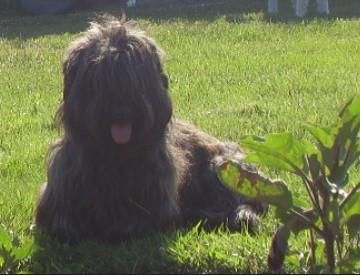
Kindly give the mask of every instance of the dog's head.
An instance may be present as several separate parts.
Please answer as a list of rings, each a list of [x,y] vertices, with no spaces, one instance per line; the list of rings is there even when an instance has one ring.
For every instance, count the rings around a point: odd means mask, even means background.
[[[134,28],[131,23],[111,17],[102,18],[101,22],[92,23],[90,28],[79,38],[72,43],[66,55],[63,69],[64,75],[64,81],[63,102],[58,112],[58,117],[65,130],[65,134],[70,139],[84,146],[94,148],[127,149],[151,146],[164,136],[167,126],[172,114],[172,108],[170,98],[168,94],[168,77],[164,71],[162,62],[163,56],[162,51],[153,40],[140,31]]]

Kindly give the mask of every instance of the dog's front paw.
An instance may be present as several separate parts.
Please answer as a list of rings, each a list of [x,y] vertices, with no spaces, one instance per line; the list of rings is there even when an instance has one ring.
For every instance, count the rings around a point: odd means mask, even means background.
[[[257,214],[253,209],[253,208],[247,205],[240,205],[235,209],[229,217],[228,220],[228,226],[231,231],[243,231],[243,230],[247,231],[251,233],[255,233],[258,227],[260,220],[259,216]]]

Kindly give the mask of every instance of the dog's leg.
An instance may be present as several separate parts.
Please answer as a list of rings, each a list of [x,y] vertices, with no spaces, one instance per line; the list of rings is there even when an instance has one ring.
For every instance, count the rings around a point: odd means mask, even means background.
[[[244,159],[244,154],[240,151],[236,151],[240,148],[236,144],[230,143],[225,146],[220,144],[219,148],[222,148],[223,152],[209,160],[200,157],[193,168],[187,183],[179,193],[183,220],[194,223],[202,220],[206,221],[205,225],[211,229],[224,224],[228,226],[230,230],[239,230],[245,227],[254,231],[259,220],[259,214],[263,213],[266,209],[264,205],[244,197],[225,186],[219,181],[216,171],[217,167],[223,162],[230,159],[240,161]],[[206,155],[206,149],[203,154]]]
[[[183,200],[182,213],[183,219],[187,222],[195,223],[202,220],[205,224],[206,228],[212,229],[224,224],[231,230],[238,231],[245,227],[251,231],[255,230],[259,220],[259,214],[265,210],[262,205],[246,198],[232,191],[221,183],[220,182],[217,177],[215,171],[209,170],[206,172],[204,171],[203,177],[201,179],[201,183],[191,183],[183,194]]]
[[[77,155],[73,152],[70,151],[68,146],[63,146],[63,142],[60,142],[54,146],[50,156],[48,170],[48,182],[43,185],[41,189],[39,198],[35,212],[35,223],[40,232],[44,231],[54,237],[63,242],[72,243],[79,241],[82,237],[80,235],[80,231],[75,225],[71,215],[74,211],[70,202],[74,201],[72,195],[72,190],[75,185],[75,183],[70,182],[68,175],[71,166],[69,160],[69,156],[73,161]]]
[[[264,213],[268,210],[266,205],[247,198],[235,192],[221,184],[216,174],[217,168],[224,162],[231,160],[244,164],[242,166],[243,173],[250,179],[256,176],[260,172],[254,167],[243,163],[245,155],[236,143],[224,143],[225,148],[224,153],[215,156],[210,165],[210,170],[215,173],[214,182],[212,186],[216,187],[217,186],[222,187],[224,197],[228,197],[229,201],[233,198],[229,203],[230,209],[230,213],[228,214],[227,221],[228,225],[231,230],[240,230],[244,226],[248,227],[249,231],[255,229],[259,220],[259,215]],[[230,196],[226,196],[227,192]]]
[[[35,221],[36,229],[40,231],[40,234],[44,230],[53,237],[57,239],[62,242],[71,244],[79,241],[80,237],[78,232],[72,225],[64,214],[61,214],[64,208],[56,208],[55,203],[56,200],[51,196],[52,192],[48,186],[46,182],[42,187],[38,204],[36,211],[35,217]]]
[[[262,204],[244,197],[225,186],[221,183],[217,176],[217,169],[219,165],[228,160],[233,160],[242,163],[245,157],[244,153],[238,145],[230,142],[224,143],[186,123],[177,120],[173,125],[172,134],[169,141],[173,148],[172,152],[178,154],[173,158],[177,161],[178,181],[178,200],[182,217],[185,222],[195,223],[201,220],[207,221],[207,226],[216,227],[222,224],[226,224],[232,230],[239,230],[245,224],[254,229],[259,219],[258,214],[264,212],[266,208]],[[249,177],[257,173],[256,169],[250,166],[244,166],[244,171],[247,168],[253,172]]]

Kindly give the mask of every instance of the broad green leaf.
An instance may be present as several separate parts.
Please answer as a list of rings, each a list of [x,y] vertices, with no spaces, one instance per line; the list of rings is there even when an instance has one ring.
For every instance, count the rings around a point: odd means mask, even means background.
[[[286,225],[281,225],[274,236],[272,242],[268,258],[268,265],[271,271],[276,271],[280,270],[284,262],[285,256],[287,252],[288,246],[288,240],[290,236],[290,230],[288,226]]]
[[[33,248],[33,241],[30,240],[26,242],[20,247],[13,249],[12,253],[14,257],[15,260],[18,261],[22,260],[30,256],[32,252]]]
[[[0,227],[0,247],[3,247],[6,251],[10,251],[12,248],[12,239],[10,235],[6,232],[4,228]]]
[[[331,182],[339,186],[343,186],[348,183],[348,170],[360,156],[360,143],[358,138],[360,127],[360,114],[358,111],[358,107],[353,105],[359,101],[357,101],[349,103],[342,113],[340,122],[338,123],[336,128],[321,128],[308,124],[305,125],[306,129],[314,136],[318,143],[317,147],[321,155],[321,161],[327,169],[326,174],[330,181]]]
[[[290,133],[276,133],[274,134],[270,134],[263,138],[260,138],[256,136],[247,136],[241,140],[241,144],[245,147],[253,151],[249,156],[252,162],[256,162],[258,164],[262,164],[273,168],[287,170],[296,173],[302,170],[305,166],[304,159],[307,153],[308,147],[298,140]]]
[[[300,191],[295,192],[297,191],[293,192],[292,191],[293,200],[293,204],[296,206],[298,206],[305,209],[309,209],[311,207],[311,203],[309,197],[308,199],[307,194],[303,193],[303,191],[299,192]],[[296,208],[295,206],[294,208]]]
[[[354,161],[359,161],[360,153],[360,141],[359,137],[356,137],[350,146],[349,146],[345,162],[343,165],[343,167],[347,170],[356,162]]]
[[[336,137],[336,141],[331,153],[328,157],[332,156],[332,160],[325,159],[326,164],[330,170],[329,180],[338,185],[343,185],[347,183],[347,175],[349,169],[360,156],[360,144],[359,140],[360,122],[360,95],[356,95],[351,101],[350,100],[340,114],[340,121],[338,125],[338,133]]]
[[[282,170],[289,171],[293,172],[293,168],[286,162],[278,158],[268,154],[260,152],[252,152],[247,155],[246,160],[246,161],[250,163],[268,167],[269,168]]]
[[[336,137],[336,141],[333,147],[330,152],[323,153],[324,158],[324,162],[330,171],[329,178],[332,182],[340,186],[347,184],[347,177],[349,169],[360,156],[360,141],[358,136],[360,128],[360,116],[352,119],[341,125],[340,126]]]
[[[219,166],[217,170],[218,177],[223,184],[230,187],[244,196],[284,208],[285,210],[289,208],[293,205],[292,195],[287,186],[283,181],[277,180],[272,180],[262,175],[258,172],[249,168],[245,165],[234,161],[228,161]]]
[[[340,113],[339,115],[341,119],[341,122],[345,123],[357,116],[360,116],[360,95],[355,95],[350,101],[346,103],[343,109]]]
[[[325,147],[330,149],[331,148],[332,148],[335,142],[335,138],[337,133],[337,129],[335,128],[323,128],[314,126],[310,124],[305,124],[305,128],[314,136],[317,141]]]
[[[291,166],[287,162],[282,160],[277,154],[268,154],[272,150],[267,149],[266,144],[265,146],[266,141],[266,137],[252,136],[245,136],[241,142],[244,147],[253,150],[253,152],[248,153],[246,159],[248,162],[270,167],[271,168],[289,171],[293,170]]]
[[[319,158],[317,154],[313,154],[307,157],[308,165],[311,177],[312,177],[313,181],[317,181],[321,174],[322,173],[321,170],[322,169],[321,164],[319,160]]]
[[[352,194],[352,195],[345,204],[342,209],[343,209],[343,221],[346,222],[351,217],[355,215],[360,215],[360,190],[357,190],[356,192]]]

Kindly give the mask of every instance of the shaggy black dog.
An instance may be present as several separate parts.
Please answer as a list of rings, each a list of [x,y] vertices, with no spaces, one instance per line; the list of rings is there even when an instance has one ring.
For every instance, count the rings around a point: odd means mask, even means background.
[[[63,101],[56,116],[64,130],[64,137],[52,147],[48,169],[48,180],[41,193],[36,212],[36,223],[39,228],[63,241],[70,242],[88,239],[106,241],[113,241],[136,236],[153,231],[160,231],[173,224],[193,223],[203,219],[213,226],[225,223],[232,229],[239,229],[244,221],[251,227],[256,224],[261,206],[234,193],[221,184],[217,178],[215,170],[217,165],[228,159],[243,160],[244,154],[236,144],[221,142],[186,123],[173,118],[168,79],[163,67],[163,52],[152,39],[123,20],[107,17],[96,23],[92,23],[90,29],[72,43],[67,53],[63,67],[64,79]]]

